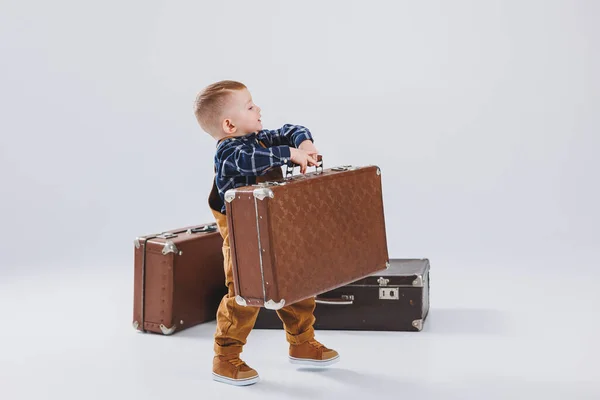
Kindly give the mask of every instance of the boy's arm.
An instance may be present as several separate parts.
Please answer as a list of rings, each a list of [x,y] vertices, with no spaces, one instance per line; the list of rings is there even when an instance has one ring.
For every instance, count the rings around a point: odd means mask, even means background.
[[[312,135],[308,129],[299,125],[285,124],[280,129],[272,130],[262,130],[257,135],[257,139],[264,141],[267,146],[275,146],[286,145],[298,148],[301,143],[307,140],[314,142]]]
[[[221,173],[226,176],[233,176],[237,175],[248,176],[256,176],[261,175],[269,169],[273,167],[282,166],[287,163],[291,155],[290,147],[286,145],[275,146],[266,148],[259,146],[254,146],[247,144],[233,142],[219,151],[219,159],[222,165]]]

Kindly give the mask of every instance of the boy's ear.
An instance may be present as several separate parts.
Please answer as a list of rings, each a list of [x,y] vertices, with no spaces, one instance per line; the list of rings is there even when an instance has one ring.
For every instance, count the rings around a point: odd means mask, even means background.
[[[224,119],[222,125],[223,131],[227,134],[234,134],[237,129],[237,128],[230,119]]]

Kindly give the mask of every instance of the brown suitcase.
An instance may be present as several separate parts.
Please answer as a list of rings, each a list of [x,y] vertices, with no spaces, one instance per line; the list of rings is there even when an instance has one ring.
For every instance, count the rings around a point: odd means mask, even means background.
[[[159,234],[136,238],[134,256],[134,292],[133,325],[135,329],[168,335],[216,318],[216,311],[221,300],[226,292],[222,249],[223,239],[214,224],[192,226]]]
[[[429,311],[430,263],[428,259],[390,259],[390,269],[380,274],[376,274],[345,286],[317,296],[316,300],[317,304],[314,314],[316,319],[314,328],[318,330],[354,330],[377,331],[421,331]],[[275,311],[260,309],[254,328],[259,329],[282,329],[282,323]]]
[[[242,305],[263,307],[274,310],[344,285],[385,269],[389,260],[387,247],[380,170],[377,166],[355,167],[346,166],[324,170],[321,165],[320,169],[306,174],[283,178],[279,180],[228,190],[225,196],[232,257],[234,284],[237,302]]]

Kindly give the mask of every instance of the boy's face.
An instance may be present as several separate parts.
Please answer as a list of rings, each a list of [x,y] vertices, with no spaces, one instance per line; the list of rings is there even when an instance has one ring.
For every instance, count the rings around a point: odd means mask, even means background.
[[[228,106],[223,123],[223,128],[228,136],[242,136],[262,130],[261,113],[261,108],[254,104],[250,92],[246,89],[242,90],[238,90],[234,92]]]

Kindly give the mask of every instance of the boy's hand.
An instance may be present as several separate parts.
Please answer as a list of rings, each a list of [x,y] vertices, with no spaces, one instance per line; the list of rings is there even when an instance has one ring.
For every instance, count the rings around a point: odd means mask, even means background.
[[[311,140],[304,140],[298,147],[298,149],[303,150],[316,159],[317,154],[318,156],[318,151]]]
[[[306,172],[307,166],[317,166],[318,164],[317,160],[307,152],[303,150],[290,147],[290,155],[291,161],[300,166],[300,171],[303,175]]]

